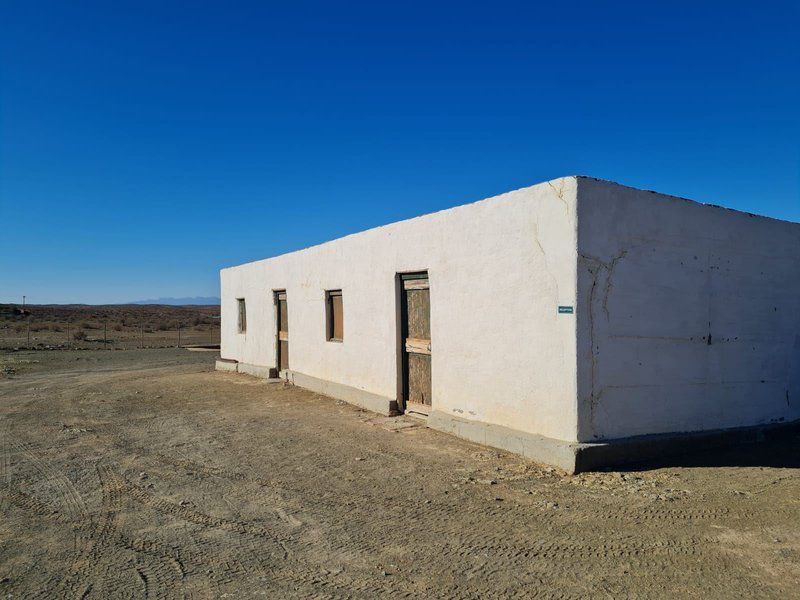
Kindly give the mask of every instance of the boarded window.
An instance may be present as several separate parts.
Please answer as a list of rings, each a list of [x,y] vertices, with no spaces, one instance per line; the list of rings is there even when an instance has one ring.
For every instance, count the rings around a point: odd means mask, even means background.
[[[245,299],[240,298],[237,299],[238,311],[238,333],[246,333],[246,310]]]
[[[343,341],[343,313],[342,290],[331,290],[326,292],[326,339],[329,341],[335,341],[339,342]]]

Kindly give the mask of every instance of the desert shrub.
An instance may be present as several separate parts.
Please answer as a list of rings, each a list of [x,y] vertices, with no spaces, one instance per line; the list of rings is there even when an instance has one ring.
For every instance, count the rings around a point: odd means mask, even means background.
[[[49,326],[49,330],[55,332],[62,332],[63,330],[61,326],[59,324],[55,323],[50,323]]]
[[[118,323],[114,325],[112,329],[117,332],[122,331],[123,327],[123,325],[122,323]]]
[[[78,330],[73,334],[73,338],[77,341],[81,341],[86,339],[88,337],[87,336],[86,332],[82,330]]]
[[[156,325],[156,329],[159,331],[165,331],[169,329],[170,329],[170,325],[168,322],[164,321],[159,321]]]

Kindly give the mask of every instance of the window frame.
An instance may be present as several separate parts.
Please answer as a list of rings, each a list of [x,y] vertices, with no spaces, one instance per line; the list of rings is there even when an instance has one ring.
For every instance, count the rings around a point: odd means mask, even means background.
[[[237,302],[237,334],[246,334],[247,328],[247,317],[246,300],[243,296],[238,298],[236,298]]]
[[[344,324],[343,293],[342,289],[325,290],[325,335],[326,341],[336,343],[343,343],[344,331]],[[341,336],[336,338],[335,334],[335,321],[334,298],[340,298],[341,311],[339,315]]]

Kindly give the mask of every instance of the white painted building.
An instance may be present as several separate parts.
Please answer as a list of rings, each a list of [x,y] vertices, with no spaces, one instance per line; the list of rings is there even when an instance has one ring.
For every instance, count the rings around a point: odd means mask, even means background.
[[[272,368],[294,383],[388,415],[406,410],[427,415],[428,425],[481,443],[509,450],[574,471],[668,451],[690,439],[702,444],[749,435],[752,429],[800,420],[800,225],[581,177],[565,177],[477,202],[362,232],[307,249],[221,270],[222,331],[220,368],[267,376]]]

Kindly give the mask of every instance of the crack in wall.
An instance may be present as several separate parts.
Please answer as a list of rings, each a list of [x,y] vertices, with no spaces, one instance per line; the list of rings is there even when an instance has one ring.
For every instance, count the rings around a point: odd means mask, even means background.
[[[615,267],[620,260],[626,256],[628,250],[623,250],[620,254],[612,259],[607,267],[608,272],[606,280],[606,283],[603,301],[603,307],[607,321],[610,317],[608,307],[608,300],[610,292],[613,286],[613,276]]]
[[[538,215],[534,218],[533,229],[534,241],[542,255],[544,263],[545,270],[552,279],[555,286],[556,294],[556,298],[560,300],[560,294],[558,277],[553,273],[549,266],[548,256],[539,238],[539,226]]]
[[[605,270],[606,276],[602,305],[607,321],[609,320],[608,300],[610,292],[613,286],[613,276],[617,263],[627,255],[628,251],[626,248],[607,262],[596,257],[579,252],[579,258],[586,262],[588,271],[592,277],[592,284],[589,291],[588,306],[589,335],[590,347],[590,383],[589,406],[589,425],[594,431],[594,415],[603,390],[596,391],[597,367],[597,361],[598,349],[595,342],[596,338],[595,327],[595,301],[598,284],[598,278],[601,272]]]
[[[556,188],[551,181],[546,182],[549,187],[554,191],[556,195],[567,210],[568,215],[569,213],[569,206],[564,196],[564,181],[562,180],[560,188]]]

